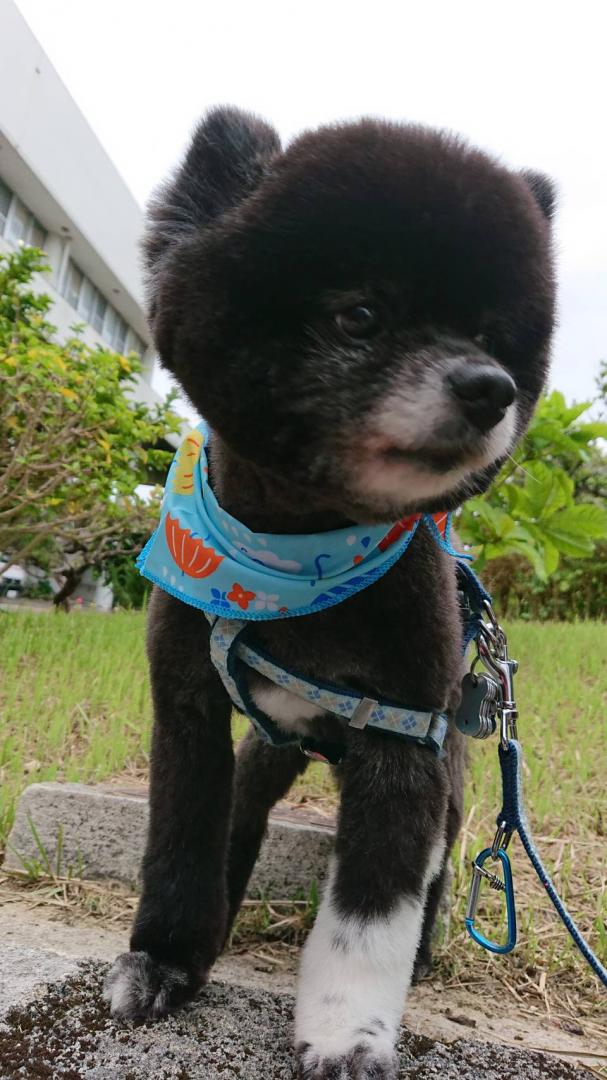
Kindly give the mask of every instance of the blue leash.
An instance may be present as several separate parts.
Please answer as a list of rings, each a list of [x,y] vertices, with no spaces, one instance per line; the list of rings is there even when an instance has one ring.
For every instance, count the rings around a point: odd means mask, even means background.
[[[494,717],[501,722],[499,756],[502,777],[503,805],[497,820],[497,830],[492,846],[483,850],[473,862],[473,874],[465,921],[468,932],[475,941],[489,951],[499,954],[510,953],[516,945],[517,933],[513,879],[507,848],[512,835],[517,832],[529,858],[556,911],[575,944],[603,985],[607,988],[607,970],[587,943],[560,897],[541,860],[530,833],[523,802],[522,777],[522,748],[517,736],[516,721],[518,716],[513,691],[513,678],[518,665],[508,657],[507,638],[497,621],[486,594],[482,599],[482,606],[488,622],[479,617],[476,626],[477,655],[472,666],[472,674],[479,660],[490,673],[488,679],[498,690]],[[475,917],[483,880],[494,890],[505,893],[508,926],[507,941],[502,944],[491,941],[475,927]],[[490,858],[501,862],[503,877],[488,871],[484,865]]]
[[[498,829],[502,829],[507,836],[517,831],[526,852],[539,878],[564,925],[577,947],[602,983],[607,987],[607,970],[597,957],[584,938],[557,891],[541,860],[530,833],[523,804],[522,785],[522,749],[518,740],[509,740],[507,748],[500,745],[499,752],[503,786],[503,808],[498,820]],[[500,853],[507,854],[500,848]]]

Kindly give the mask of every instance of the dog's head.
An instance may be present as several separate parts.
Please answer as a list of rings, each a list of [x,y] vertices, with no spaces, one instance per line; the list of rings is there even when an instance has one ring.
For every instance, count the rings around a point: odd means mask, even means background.
[[[488,484],[526,426],[545,379],[554,300],[549,221],[555,197],[548,179],[535,173],[516,174],[451,135],[416,127],[366,120],[304,134],[282,153],[277,135],[263,123],[232,109],[214,110],[199,126],[183,165],[151,204],[145,247],[152,323],[162,361],[176,376],[193,403],[236,454],[275,475],[302,505],[324,505],[359,521],[386,521],[412,511],[452,508]]]

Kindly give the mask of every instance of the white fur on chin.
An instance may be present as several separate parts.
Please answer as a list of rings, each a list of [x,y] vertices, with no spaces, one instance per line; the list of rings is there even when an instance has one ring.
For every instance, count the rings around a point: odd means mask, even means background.
[[[379,453],[366,455],[357,461],[354,485],[357,496],[380,498],[399,504],[406,495],[406,502],[410,504],[447,495],[456,489],[476,472],[488,467],[505,455],[511,448],[515,440],[516,430],[516,405],[508,407],[505,417],[487,435],[482,437],[482,448],[476,457],[445,472],[437,472],[421,463],[387,458]],[[388,433],[382,423],[381,432]]]

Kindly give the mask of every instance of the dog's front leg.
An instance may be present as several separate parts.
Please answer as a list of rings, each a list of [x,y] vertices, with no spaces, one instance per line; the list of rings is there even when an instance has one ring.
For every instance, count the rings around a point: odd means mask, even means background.
[[[229,912],[227,929],[229,933],[239,909],[266,830],[269,812],[278,800],[285,796],[296,778],[304,772],[309,762],[297,745],[289,745],[278,748],[262,742],[251,727],[238,748],[234,781],[234,790],[227,873]]]
[[[296,1040],[301,1080],[322,1080],[338,1076],[342,1080],[387,1080],[396,1077],[395,1043],[422,930],[425,901],[430,883],[441,870],[444,855],[447,784],[444,766],[430,750],[376,734],[352,733],[341,772],[342,796],[334,862],[319,913],[303,953],[296,1010]]]
[[[227,925],[226,858],[233,771],[233,755],[230,727],[231,705],[209,658],[209,630],[203,614],[163,593],[155,592],[150,608],[149,650],[155,715],[151,760],[150,817],[147,845],[142,868],[143,890],[131,937],[130,952],[119,956],[106,979],[105,994],[114,1014],[128,1018],[161,1016],[194,995],[222,947]]]

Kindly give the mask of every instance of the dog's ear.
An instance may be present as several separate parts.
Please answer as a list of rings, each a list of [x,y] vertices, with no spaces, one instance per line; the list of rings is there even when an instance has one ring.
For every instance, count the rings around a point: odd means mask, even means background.
[[[243,199],[255,189],[272,159],[281,149],[279,137],[274,129],[258,118],[232,107],[218,107],[211,110],[198,124],[183,162],[176,172],[153,196],[148,207],[146,232],[143,244],[145,264],[153,300],[154,278],[164,257],[174,245],[190,237]]]
[[[547,220],[551,220],[556,209],[557,197],[556,187],[551,179],[543,173],[528,169],[521,171],[521,175],[528,185],[536,201]]]

